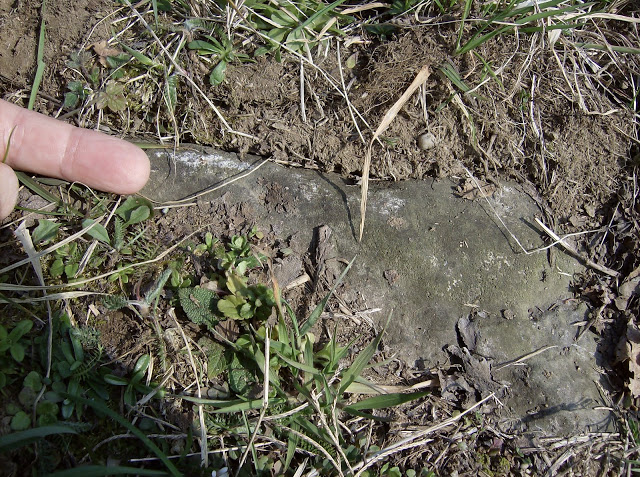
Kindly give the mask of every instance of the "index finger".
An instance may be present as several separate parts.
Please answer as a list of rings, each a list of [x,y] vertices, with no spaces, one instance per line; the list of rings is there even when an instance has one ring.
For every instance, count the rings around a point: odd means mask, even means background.
[[[139,148],[123,140],[90,130],[78,128],[49,117],[22,108],[0,99],[0,148],[3,152],[9,142],[9,137],[13,129],[6,163],[12,168],[71,181],[77,181],[100,190],[122,194],[135,193],[145,185],[149,177],[150,165],[146,154]]]

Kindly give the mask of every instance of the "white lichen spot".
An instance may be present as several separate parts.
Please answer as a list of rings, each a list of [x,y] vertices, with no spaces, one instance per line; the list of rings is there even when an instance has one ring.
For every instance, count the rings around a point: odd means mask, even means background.
[[[311,201],[318,197],[318,185],[312,182],[305,182],[300,184],[300,190],[303,196],[307,201]]]
[[[211,168],[231,170],[235,172],[246,171],[250,166],[250,165],[242,161],[228,157],[226,154],[221,154],[215,153],[206,155],[201,153],[190,151],[184,151],[174,155],[174,160],[190,168],[203,168],[201,167]]]
[[[483,260],[485,267],[496,267],[499,271],[504,264],[508,267],[511,267],[511,263],[505,256],[501,255],[494,255],[494,251],[489,251],[485,260]]]
[[[458,287],[460,283],[460,280],[456,279],[451,280],[453,281],[448,281],[447,292],[449,292]]]
[[[371,203],[372,209],[378,212],[382,215],[389,215],[397,213],[406,204],[405,200],[392,196],[390,192],[383,192],[377,199]]]

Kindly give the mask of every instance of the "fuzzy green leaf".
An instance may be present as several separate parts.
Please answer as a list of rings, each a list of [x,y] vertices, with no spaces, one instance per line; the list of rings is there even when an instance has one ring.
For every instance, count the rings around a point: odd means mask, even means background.
[[[52,277],[56,278],[61,276],[64,272],[64,263],[62,259],[63,258],[57,258],[52,264],[50,268],[49,269],[49,273],[50,273]]]
[[[20,411],[16,414],[15,414],[11,420],[10,425],[11,429],[15,431],[23,431],[29,428],[31,424],[31,421],[28,415],[24,411]]]
[[[181,288],[178,293],[180,300],[180,304],[190,320],[195,323],[201,325],[205,325],[211,329],[219,322],[218,317],[213,310],[217,310],[216,303],[218,300],[216,293],[210,290],[198,287],[192,288]]]
[[[222,345],[206,337],[203,337],[198,340],[198,345],[202,348],[206,355],[207,359],[207,375],[210,380],[214,379],[226,370],[229,364],[226,359],[225,354],[225,347]]]
[[[31,371],[23,380],[23,385],[32,389],[39,392],[42,386],[42,382],[41,377],[39,373],[35,371]]]
[[[149,207],[145,206],[141,206],[133,210],[128,221],[126,225],[136,224],[142,222],[151,216],[151,211]]]
[[[250,388],[254,376],[249,372],[244,364],[240,360],[235,352],[230,360],[229,369],[229,386],[231,390],[240,396],[246,395]]]
[[[149,354],[145,354],[141,356],[140,356],[135,365],[133,370],[133,374],[142,373],[146,372],[150,363],[150,356]]]
[[[39,224],[34,230],[32,234],[32,240],[34,244],[42,243],[54,239],[57,235],[60,224],[51,221],[47,219],[38,219]]]
[[[8,337],[11,342],[16,342],[23,336],[31,330],[33,326],[33,322],[30,320],[22,320],[14,326],[10,333],[9,333]]]

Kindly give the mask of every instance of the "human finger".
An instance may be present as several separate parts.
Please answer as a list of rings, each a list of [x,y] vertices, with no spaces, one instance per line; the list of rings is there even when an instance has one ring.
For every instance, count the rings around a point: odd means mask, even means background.
[[[0,138],[5,146],[10,143],[8,151],[7,164],[16,169],[72,181],[77,181],[97,189],[122,194],[136,193],[145,185],[149,177],[150,165],[146,154],[139,148],[123,140],[90,130],[78,128],[49,117],[22,108],[0,99]]]
[[[19,186],[17,177],[12,169],[6,164],[0,162],[0,221],[10,214],[14,207],[17,201],[18,191]]]

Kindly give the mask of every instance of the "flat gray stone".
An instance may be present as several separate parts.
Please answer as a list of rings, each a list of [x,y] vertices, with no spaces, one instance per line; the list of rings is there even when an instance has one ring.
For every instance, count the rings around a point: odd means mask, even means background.
[[[526,425],[550,433],[569,433],[603,425],[608,414],[592,409],[600,399],[596,382],[595,342],[588,332],[576,345],[573,341],[578,329],[572,322],[584,320],[584,308],[559,314],[557,304],[571,297],[569,289],[571,275],[582,268],[574,259],[556,251],[554,267],[549,266],[547,252],[524,254],[513,238],[512,233],[527,251],[546,245],[534,225],[534,216],[540,213],[534,201],[515,184],[503,184],[490,200],[491,207],[483,200],[465,200],[454,195],[455,184],[447,180],[371,183],[364,239],[358,244],[360,186],[348,185],[340,176],[305,169],[287,168],[268,162],[251,174],[199,199],[202,203],[225,194],[224,201],[247,204],[260,228],[270,227],[281,238],[294,236],[303,254],[312,242],[314,230],[323,225],[331,227],[335,257],[348,260],[357,254],[356,262],[346,281],[347,293],[359,294],[366,308],[381,308],[375,318],[379,324],[393,311],[385,340],[401,359],[428,367],[449,361],[452,352],[444,349],[448,344],[465,347],[490,361],[494,386],[508,393],[507,407],[513,418],[506,428],[513,429]],[[152,178],[142,194],[160,202],[182,199],[251,170],[262,162],[258,157],[246,157],[188,145],[175,155],[166,150],[151,150]],[[457,327],[459,319],[472,315],[475,342],[471,346]],[[548,346],[554,347],[522,362],[498,370],[500,365]],[[576,383],[571,393],[568,383]]]

